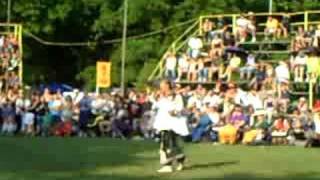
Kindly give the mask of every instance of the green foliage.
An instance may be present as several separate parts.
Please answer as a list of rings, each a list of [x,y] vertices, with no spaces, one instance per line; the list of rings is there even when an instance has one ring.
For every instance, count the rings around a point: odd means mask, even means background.
[[[159,144],[152,141],[144,141],[120,140],[104,138],[42,138],[0,137],[0,180],[114,180],[229,180],[316,180],[320,179],[319,160],[320,162],[319,149],[306,149],[301,147],[285,146],[244,146],[240,145],[234,146],[214,146],[210,143],[205,143],[193,144],[185,143],[185,151],[188,159],[185,170],[180,172],[175,172],[171,174],[158,174],[156,171],[159,166]]]
[[[12,22],[23,23],[25,30],[36,34],[42,38],[51,41],[79,42],[84,41],[95,41],[99,39],[111,39],[120,38],[122,33],[123,13],[123,0],[12,0]],[[115,86],[119,85],[120,80],[121,54],[121,44],[113,44],[90,47],[52,47],[41,45],[25,35],[24,44],[26,69],[25,70],[26,80],[31,83],[42,73],[48,81],[69,82],[79,85],[79,79],[85,80],[85,87],[91,89],[94,82],[90,77],[94,70],[95,62],[100,58],[109,59],[113,62],[112,77],[112,81]],[[128,0],[128,36],[140,34],[156,30],[173,25],[177,23],[199,17],[199,15],[210,14],[235,13],[252,11],[257,12],[268,12],[268,0],[262,0],[143,0]],[[151,72],[169,44],[183,32],[188,27],[183,27],[148,38],[128,41],[126,61],[126,83],[135,83],[139,86],[142,86],[150,72]],[[274,11],[300,11],[308,9],[320,9],[320,4],[318,0],[274,0]],[[5,22],[6,16],[6,1],[0,1],[0,20]]]
[[[126,60],[126,71],[125,75],[127,84],[129,82],[136,82],[140,77],[138,76],[143,75],[147,78],[148,74],[143,73],[141,72],[146,64],[148,68],[152,69],[155,67],[150,66],[151,58],[157,57],[162,53],[159,50],[160,44],[157,38],[148,38],[150,39],[128,41],[127,47]],[[120,78],[121,70],[121,46],[119,45],[114,52],[111,57],[112,65],[112,82],[119,86],[121,77]],[[153,65],[155,63],[151,63]]]
[[[88,91],[93,91],[95,90],[96,78],[96,67],[94,66],[89,66],[87,67],[76,76],[76,79],[82,81],[84,81],[85,82],[84,87],[85,90]]]

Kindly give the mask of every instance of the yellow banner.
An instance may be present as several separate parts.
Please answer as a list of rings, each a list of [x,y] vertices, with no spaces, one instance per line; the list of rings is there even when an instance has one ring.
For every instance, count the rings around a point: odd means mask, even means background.
[[[96,64],[97,70],[97,75],[96,73],[97,81],[97,87],[100,88],[107,88],[111,86],[111,63],[109,62],[97,62],[97,66]]]

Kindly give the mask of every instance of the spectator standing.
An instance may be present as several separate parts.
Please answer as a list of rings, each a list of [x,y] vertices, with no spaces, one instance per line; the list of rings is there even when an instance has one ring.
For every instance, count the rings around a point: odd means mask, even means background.
[[[89,119],[91,115],[91,107],[92,99],[87,95],[89,94],[85,93],[84,97],[80,100],[79,105],[78,105],[80,110],[79,119],[79,136],[82,137],[86,136],[87,130],[87,126]]]

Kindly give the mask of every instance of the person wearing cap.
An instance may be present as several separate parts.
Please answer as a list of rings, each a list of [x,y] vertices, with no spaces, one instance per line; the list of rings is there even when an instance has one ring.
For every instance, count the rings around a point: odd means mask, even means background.
[[[159,97],[153,108],[156,110],[155,120],[153,126],[156,131],[160,133],[160,151],[159,149],[160,157],[160,163],[162,167],[157,171],[160,173],[169,173],[173,172],[173,165],[176,161],[178,163],[176,170],[179,171],[183,169],[184,163],[186,157],[182,150],[182,148],[178,142],[179,136],[176,131],[175,127],[173,127],[177,124],[172,122],[177,120],[178,117],[181,113],[181,108],[183,107],[181,98],[177,102],[175,95],[172,91],[171,84],[166,80],[160,81],[160,88]]]

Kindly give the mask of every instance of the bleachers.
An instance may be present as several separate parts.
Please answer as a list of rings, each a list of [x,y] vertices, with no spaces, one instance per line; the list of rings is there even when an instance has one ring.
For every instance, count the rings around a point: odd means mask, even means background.
[[[256,22],[256,41],[252,42],[248,40],[244,42],[238,42],[238,46],[243,48],[247,51],[259,57],[259,61],[272,64],[274,66],[284,59],[288,60],[291,52],[290,48],[292,39],[296,33],[297,27],[302,26],[304,30],[308,30],[309,25],[315,25],[319,24],[320,15],[320,11],[305,11],[307,12],[284,13],[273,13],[272,16],[280,19],[285,16],[290,18],[288,37],[283,37],[279,39],[270,39],[266,40],[264,36],[264,29],[266,25],[266,20],[270,13],[254,13],[254,17]],[[225,14],[223,15],[210,15],[202,16],[188,29],[170,46],[165,54],[169,52],[175,52],[175,53],[187,51],[187,42],[190,37],[201,36],[203,37],[204,33],[202,28],[205,20],[209,19],[212,21],[216,21],[221,17],[234,35],[236,31],[236,21],[240,14]],[[294,84],[297,83],[292,81],[290,90],[293,95],[308,95],[310,92],[313,93],[313,85],[307,82],[301,83],[309,88],[296,88],[300,86]],[[156,80],[164,77],[164,60],[165,56],[163,56],[157,66],[148,79],[150,81]],[[176,83],[184,84],[213,84],[216,82],[202,82],[182,80]],[[236,77],[233,81],[238,84],[242,84],[247,82]]]
[[[1,64],[0,81],[1,86],[0,88],[0,92],[8,91],[10,89],[15,88],[19,88],[14,86],[21,86],[23,79],[23,64],[22,60],[23,55],[22,38],[22,25],[16,24],[0,23],[0,61],[1,59],[0,66]]]

